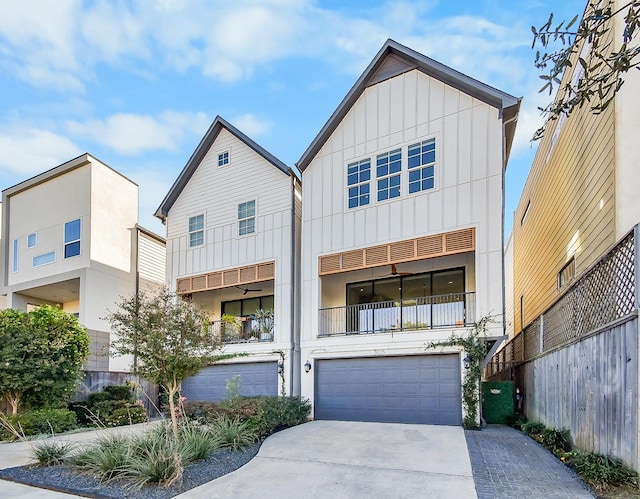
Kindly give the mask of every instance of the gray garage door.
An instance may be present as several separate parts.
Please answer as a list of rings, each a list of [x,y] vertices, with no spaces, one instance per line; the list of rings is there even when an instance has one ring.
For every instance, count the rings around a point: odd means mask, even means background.
[[[237,364],[223,364],[206,367],[200,371],[198,375],[186,379],[182,384],[183,394],[189,400],[199,400],[214,401],[226,399],[226,383],[236,375],[240,375],[240,393],[244,396],[277,395],[277,383],[278,379],[276,362],[261,362],[259,363]]]
[[[316,365],[314,414],[316,419],[455,425],[461,424],[461,388],[459,355],[429,355],[423,356],[360,358],[317,360]]]

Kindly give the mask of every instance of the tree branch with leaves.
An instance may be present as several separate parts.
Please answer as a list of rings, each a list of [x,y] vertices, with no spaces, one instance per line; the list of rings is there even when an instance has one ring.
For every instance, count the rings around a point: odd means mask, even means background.
[[[181,384],[187,377],[196,375],[203,367],[233,356],[221,354],[221,337],[210,332],[208,315],[199,306],[191,301],[183,299],[168,289],[164,289],[159,294],[151,296],[141,293],[120,301],[115,312],[108,311],[107,318],[116,336],[111,345],[111,354],[136,356],[133,368],[134,374],[155,382],[166,390],[168,394],[170,411],[174,435],[178,437],[178,430],[175,397],[179,393]]]
[[[594,0],[589,2],[582,18],[575,28],[578,16],[567,23],[561,22],[554,27],[553,12],[545,24],[538,28],[532,26],[533,39],[532,48],[538,45],[543,49],[536,52],[535,67],[544,73],[539,76],[545,82],[539,92],[548,91],[550,96],[557,85],[559,97],[544,108],[539,108],[546,118],[545,124],[534,133],[533,141],[543,137],[548,123],[587,105],[595,115],[606,110],[624,83],[624,74],[633,69],[640,69],[640,46],[638,40],[640,21],[640,0],[625,2],[617,8],[615,0],[599,1]],[[624,26],[620,39],[615,38],[614,20],[622,16]],[[568,78],[562,83],[563,76],[566,71],[574,71],[574,78]]]

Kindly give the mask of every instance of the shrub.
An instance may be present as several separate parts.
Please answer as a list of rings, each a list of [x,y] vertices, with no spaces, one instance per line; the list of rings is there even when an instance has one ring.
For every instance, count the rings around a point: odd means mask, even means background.
[[[268,397],[261,400],[260,411],[257,422],[257,428],[261,436],[266,436],[286,428],[298,425],[306,422],[311,410],[311,406],[308,400],[297,397]]]
[[[60,433],[77,428],[77,420],[74,412],[64,409],[41,409],[37,410],[28,411],[16,415],[6,416],[7,422],[12,425],[18,430],[23,432],[25,436],[54,433]],[[0,440],[14,440],[15,436],[6,428],[0,426]]]
[[[220,446],[224,448],[229,448],[235,450],[242,450],[254,443],[258,438],[258,433],[251,428],[248,421],[242,421],[237,418],[232,419],[226,416],[221,416],[209,424],[209,430],[214,437],[220,442]]]
[[[62,464],[68,456],[73,447],[73,443],[66,442],[44,441],[34,444],[32,447],[31,453],[38,463],[45,466],[50,466]]]
[[[559,430],[551,428],[544,428],[541,433],[543,445],[555,453],[564,452],[571,450],[571,439],[570,430],[566,428]]]
[[[533,435],[541,434],[544,429],[545,429],[545,425],[541,423],[537,422],[527,422],[522,425],[522,430],[525,434],[530,436]]]
[[[120,400],[133,401],[133,393],[131,385],[108,385],[103,388],[104,393],[108,395],[111,400]]]
[[[120,407],[105,415],[100,415],[100,419],[103,424],[108,427],[111,427],[148,422],[148,415],[146,410],[144,407],[134,404],[128,404],[124,407]]]
[[[131,385],[110,385],[104,387],[102,392],[90,393],[86,402],[74,402],[68,405],[69,409],[75,412],[79,422],[84,425],[89,426],[103,425],[112,427],[149,421],[146,409],[133,403],[134,398]]]
[[[574,452],[566,455],[565,463],[573,469],[584,480],[592,487],[598,490],[602,490],[608,486],[630,485],[637,488],[637,473],[624,465],[620,460],[599,454],[587,452]]]

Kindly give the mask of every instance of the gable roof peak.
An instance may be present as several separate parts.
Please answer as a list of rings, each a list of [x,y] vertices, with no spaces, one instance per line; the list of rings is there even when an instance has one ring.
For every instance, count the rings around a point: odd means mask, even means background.
[[[500,117],[503,117],[503,111],[510,107],[509,116],[516,115],[520,104],[520,99],[472,78],[389,38],[384,44],[336,109],[296,164],[300,172],[304,171],[366,88],[391,78],[415,69],[498,109]]]
[[[285,174],[289,176],[295,175],[291,168],[285,164],[219,115],[217,115],[197,147],[169,191],[156,211],[154,215],[164,221],[167,216],[169,211],[192,176],[213,145],[220,132],[224,129],[230,133]]]

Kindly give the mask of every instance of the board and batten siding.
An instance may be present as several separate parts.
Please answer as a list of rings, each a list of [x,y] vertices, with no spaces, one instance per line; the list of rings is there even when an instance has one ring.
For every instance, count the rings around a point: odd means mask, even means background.
[[[317,309],[319,302],[318,259],[319,255],[471,227],[476,229],[476,295],[479,314],[502,313],[502,125],[496,109],[417,70],[413,70],[368,87],[358,99],[304,172],[303,221],[303,334],[308,338],[315,338],[317,326]],[[408,195],[407,146],[432,137],[436,140],[435,189]],[[380,203],[376,200],[375,156],[400,147],[402,151],[403,171],[400,197]],[[346,164],[372,157],[371,203],[364,207],[347,209]],[[500,330],[501,324],[493,325]]]
[[[588,105],[575,110],[568,118],[550,123],[540,144],[516,211],[513,224],[514,278],[513,295],[514,321],[513,332],[517,334],[521,329],[545,311],[562,294],[558,287],[558,272],[575,256],[576,276],[590,266],[616,242],[615,195],[615,127],[614,105],[598,115],[591,114]],[[522,321],[520,296],[524,297],[525,317]]]
[[[172,207],[167,220],[167,266],[170,285],[175,288],[176,278],[276,259],[276,281],[284,279],[290,284],[289,266],[291,251],[291,179],[285,174],[229,132],[223,129]],[[237,217],[238,203],[256,200],[256,232],[250,235],[237,236]],[[188,217],[205,214],[205,245],[192,249],[188,247]],[[230,151],[230,163],[218,168],[217,161],[218,152]],[[281,274],[283,264],[287,267],[286,275]]]

